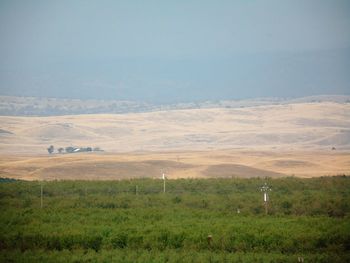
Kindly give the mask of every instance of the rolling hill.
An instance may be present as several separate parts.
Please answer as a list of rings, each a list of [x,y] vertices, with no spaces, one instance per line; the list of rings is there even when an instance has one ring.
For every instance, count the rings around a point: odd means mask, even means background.
[[[338,150],[350,150],[350,104],[346,103],[323,102],[317,103],[298,103],[282,105],[274,105],[239,108],[220,108],[173,110],[139,113],[113,114],[69,115],[63,116],[37,117],[1,116],[0,153],[7,153],[44,154],[48,145],[53,145],[57,148],[69,146],[97,146],[109,152],[152,151],[216,150],[221,149],[274,149],[291,150],[295,149],[308,150],[327,150],[334,147]]]
[[[287,104],[254,106],[241,108],[218,108],[165,110],[152,112],[117,114],[72,115],[43,117],[1,116],[0,139],[0,177],[10,177],[22,179],[104,179],[102,180],[142,177],[153,177],[158,178],[161,171],[166,171],[170,178],[195,177],[274,177],[295,175],[303,177],[346,174],[350,174],[350,104],[335,102],[300,102]],[[99,153],[57,154],[57,148],[66,146],[89,147],[99,147],[106,151]],[[55,153],[50,155],[46,152],[49,145],[55,145]]]

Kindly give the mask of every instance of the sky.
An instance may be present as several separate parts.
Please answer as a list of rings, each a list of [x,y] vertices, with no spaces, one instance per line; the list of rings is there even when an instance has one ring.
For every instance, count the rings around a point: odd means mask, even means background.
[[[299,97],[323,94],[341,94],[350,95],[350,0],[252,0],[232,1],[202,0],[155,1],[60,0],[0,0],[0,95],[93,99],[131,100],[164,103],[254,98],[259,97]]]

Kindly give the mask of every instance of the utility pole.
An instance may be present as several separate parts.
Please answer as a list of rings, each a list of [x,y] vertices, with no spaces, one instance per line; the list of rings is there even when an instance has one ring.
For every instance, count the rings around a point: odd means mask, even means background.
[[[263,192],[263,198],[265,209],[265,213],[267,216],[268,212],[268,206],[269,198],[268,191],[271,191],[271,188],[267,185],[266,181],[265,184],[260,188],[261,192]]]
[[[166,174],[162,173],[163,185],[163,193],[167,192],[166,191],[166,181],[165,183],[166,180],[165,175]]]
[[[41,180],[41,210],[43,207],[43,183]]]

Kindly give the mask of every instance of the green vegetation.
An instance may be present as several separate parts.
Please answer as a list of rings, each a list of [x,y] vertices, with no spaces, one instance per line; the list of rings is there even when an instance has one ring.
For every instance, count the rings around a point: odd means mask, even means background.
[[[145,179],[114,181],[72,181],[44,182],[43,209],[40,208],[40,182],[0,181],[0,262],[298,262],[298,257],[303,257],[305,262],[350,262],[350,178],[344,176],[307,179],[288,178],[267,180],[273,190],[270,194],[269,215],[265,215],[260,188],[266,180],[259,179],[184,179],[167,181],[167,193],[162,193],[163,182],[159,180]],[[208,241],[208,235],[212,235],[212,240]]]

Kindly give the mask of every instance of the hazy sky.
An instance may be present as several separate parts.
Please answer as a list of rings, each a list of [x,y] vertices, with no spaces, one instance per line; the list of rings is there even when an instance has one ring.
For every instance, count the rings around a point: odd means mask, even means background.
[[[168,102],[247,98],[254,97],[294,97],[318,94],[350,94],[350,1],[327,0],[256,1],[252,0],[232,1],[205,0],[193,1],[144,1],[114,1],[60,0],[54,1],[18,0],[0,1],[0,95],[12,95],[81,98],[145,100],[155,102]]]

